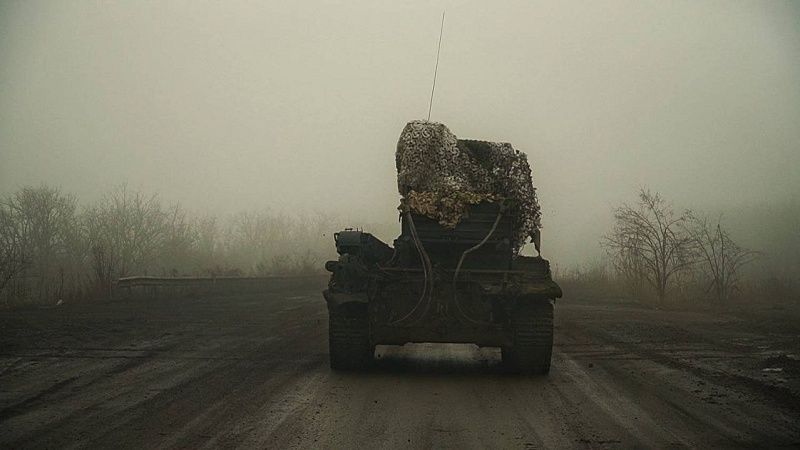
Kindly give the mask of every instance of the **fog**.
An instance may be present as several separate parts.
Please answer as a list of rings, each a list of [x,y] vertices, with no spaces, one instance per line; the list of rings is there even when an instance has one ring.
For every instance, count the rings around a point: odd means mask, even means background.
[[[0,0],[0,449],[87,448],[783,448],[800,444],[800,57],[800,0],[377,1],[159,0]],[[540,211],[520,155],[503,146],[455,142],[438,124],[414,122],[402,136],[400,163],[404,214],[401,233],[396,161],[397,142],[407,123],[428,118],[446,125],[457,138],[509,142],[529,157]],[[350,225],[373,233],[394,249],[354,231],[332,235]],[[529,245],[515,255],[522,241],[542,239],[541,258]]]
[[[0,3],[0,192],[6,194],[24,185],[47,183],[91,201],[120,182],[183,204],[197,212],[229,213],[248,208],[333,212],[357,224],[396,221],[395,144],[406,121],[426,118],[442,9],[447,12],[431,120],[443,122],[459,137],[506,141],[529,154],[543,209],[544,255],[561,264],[577,264],[600,256],[599,238],[610,227],[612,206],[634,200],[638,188],[648,186],[680,206],[724,214],[748,247],[787,250],[796,259],[800,152],[800,6],[791,2],[503,2],[274,2],[4,2]],[[762,222],[762,211],[774,211],[775,224]]]

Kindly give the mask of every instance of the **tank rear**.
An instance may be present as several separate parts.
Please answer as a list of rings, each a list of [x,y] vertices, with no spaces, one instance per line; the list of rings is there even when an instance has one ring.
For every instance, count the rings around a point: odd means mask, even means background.
[[[329,309],[329,335],[331,366],[336,369],[361,369],[370,363],[376,344],[401,345],[412,342],[470,343],[501,348],[504,362],[512,369],[528,373],[545,373],[549,372],[553,327],[553,301],[561,296],[561,291],[551,278],[549,263],[542,258],[521,256],[521,249],[530,238],[536,244],[537,252],[541,213],[526,156],[507,143],[460,140],[443,124],[412,120],[402,131],[395,154],[400,202],[401,234],[390,247],[369,234],[356,230],[345,230],[335,235],[339,259],[325,265],[332,273],[328,289],[324,293]]]
[[[561,290],[551,277],[549,263],[541,257],[514,256],[511,247],[513,217],[505,217],[503,203],[483,203],[470,207],[467,214],[455,228],[449,229],[422,215],[407,212],[401,215],[402,233],[394,242],[393,252],[381,251],[385,259],[372,264],[367,261],[376,259],[366,247],[357,250],[351,247],[336,262],[328,265],[333,272],[330,285],[325,294],[334,317],[338,311],[349,311],[355,318],[349,324],[359,323],[363,330],[359,350],[364,355],[354,359],[356,369],[369,361],[376,345],[401,345],[414,342],[467,343],[503,349],[504,361],[515,370],[532,373],[546,373],[549,369],[552,340],[552,300],[561,296]],[[338,333],[352,339],[345,343],[352,346],[356,334],[352,326]],[[346,286],[358,288],[344,293]],[[520,360],[519,354],[533,356]]]

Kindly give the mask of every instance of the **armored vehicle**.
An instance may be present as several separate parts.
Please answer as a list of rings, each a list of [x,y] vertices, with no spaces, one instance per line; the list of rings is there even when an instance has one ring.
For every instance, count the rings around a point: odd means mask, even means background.
[[[333,235],[339,260],[326,262],[326,269],[331,272],[328,288],[323,293],[328,306],[330,364],[333,369],[358,370],[367,367],[372,361],[376,345],[402,345],[408,343],[470,343],[485,347],[500,347],[504,364],[514,371],[532,374],[549,373],[553,340],[553,301],[561,296],[561,288],[552,280],[548,261],[541,257],[521,256],[517,247],[520,214],[530,213],[520,209],[520,198],[505,198],[498,195],[475,197],[464,203],[456,224],[445,223],[427,208],[409,201],[414,193],[405,195],[400,206],[401,234],[390,246],[363,230],[346,229]],[[476,141],[458,141],[467,152]],[[436,202],[434,206],[440,209],[451,203]]]

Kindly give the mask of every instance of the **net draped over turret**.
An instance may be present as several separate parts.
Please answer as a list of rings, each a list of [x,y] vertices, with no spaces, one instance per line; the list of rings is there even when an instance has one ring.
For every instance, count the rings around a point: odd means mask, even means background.
[[[531,175],[531,171],[526,154],[514,149],[509,143],[503,143],[458,139],[444,124],[424,121],[411,121],[404,127],[398,142],[396,156],[398,187],[401,198],[400,210],[413,212],[436,220],[445,228],[455,228],[468,211],[468,206],[484,202],[504,202],[509,206],[507,212],[514,218],[514,240],[511,244],[516,256],[526,241],[541,225],[541,213]]]

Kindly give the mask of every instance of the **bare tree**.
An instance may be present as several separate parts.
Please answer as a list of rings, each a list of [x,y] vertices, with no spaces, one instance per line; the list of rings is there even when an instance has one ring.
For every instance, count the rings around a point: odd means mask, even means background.
[[[8,202],[0,203],[0,292],[1,294],[11,280],[23,270],[28,262],[28,258],[25,254],[23,250],[21,230],[21,221],[18,220],[13,209],[9,207]]]
[[[96,293],[108,296],[111,295],[112,286],[114,274],[117,268],[114,250],[113,246],[105,242],[96,241],[92,245],[91,249],[92,263],[92,269],[95,277],[94,282]]]
[[[691,232],[696,244],[695,248],[700,260],[700,266],[708,280],[708,288],[714,295],[715,300],[720,303],[728,299],[737,291],[740,280],[741,270],[745,265],[753,261],[758,253],[744,248],[734,242],[727,231],[723,229],[719,219],[714,224],[706,218],[693,218],[691,226]]]
[[[620,247],[609,253],[611,257],[611,263],[618,277],[621,277],[625,287],[634,297],[639,297],[644,294],[647,286],[646,276],[648,268],[641,253],[638,248],[626,247],[628,248]]]
[[[83,245],[76,217],[77,201],[74,196],[61,193],[58,189],[46,186],[24,187],[11,196],[6,203],[6,207],[12,215],[12,220],[16,222],[17,232],[22,255],[30,262],[25,266],[34,272],[25,278],[32,281],[33,294],[41,300],[48,299],[54,296],[61,298],[68,288],[67,283],[74,284],[78,279],[84,260]]]
[[[612,231],[604,237],[602,243],[619,268],[634,276],[641,275],[650,287],[654,289],[660,303],[664,302],[674,276],[694,263],[692,248],[695,244],[695,240],[685,228],[692,216],[688,210],[677,215],[668,203],[658,194],[642,188],[639,194],[639,200],[635,206],[623,205],[614,210],[614,225]]]
[[[222,246],[223,243],[218,219],[212,215],[194,218],[192,224],[196,238],[194,245],[195,259],[197,268],[202,273],[212,275],[218,275],[226,272],[225,268],[221,267],[226,263],[223,259],[224,254]]]
[[[296,233],[300,224],[290,222],[287,217],[275,214],[268,211],[261,211],[253,213],[247,212],[237,214],[229,219],[225,231],[225,250],[232,266],[246,268],[252,272],[256,271],[256,265],[262,260],[271,258],[276,255],[287,253],[288,247],[292,241],[292,233]]]
[[[155,263],[171,275],[175,276],[197,268],[199,261],[197,261],[199,235],[194,223],[189,218],[185,210],[178,204],[174,204],[165,211],[164,217],[162,242],[158,250]]]
[[[107,285],[113,278],[125,276],[134,273],[138,274],[145,273],[152,265],[165,240],[167,217],[156,195],[148,196],[140,192],[130,192],[126,186],[122,186],[104,198],[98,205],[86,210],[84,214],[84,221],[93,259],[92,264],[98,283],[107,284],[102,287],[108,289]]]

